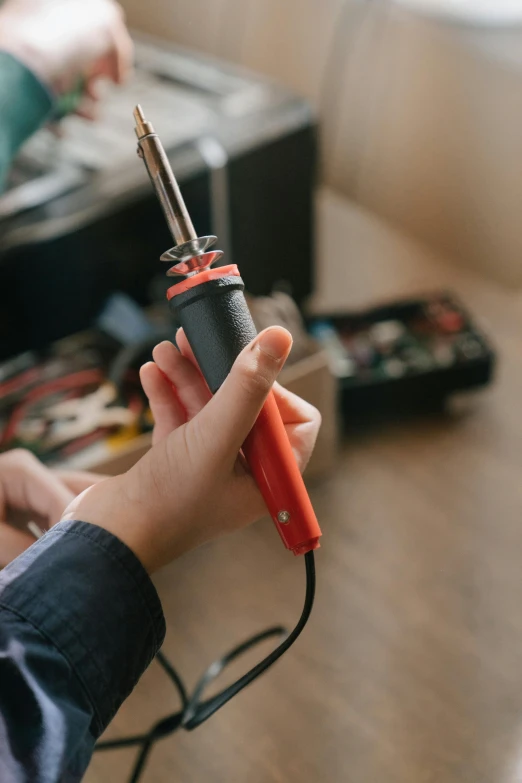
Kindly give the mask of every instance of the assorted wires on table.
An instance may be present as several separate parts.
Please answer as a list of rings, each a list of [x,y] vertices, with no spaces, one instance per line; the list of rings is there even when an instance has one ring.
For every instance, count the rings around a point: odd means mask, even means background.
[[[159,740],[168,736],[179,729],[193,730],[203,723],[230,700],[271,666],[289,649],[299,636],[307,623],[313,606],[316,583],[314,553],[310,551],[304,555],[306,575],[306,591],[302,613],[294,629],[289,633],[281,626],[272,627],[246,640],[212,663],[200,679],[190,695],[177,671],[160,651],[157,656],[157,661],[178,691],[182,708],[160,720],[147,733],[111,740],[105,740],[97,743],[94,751],[104,751],[128,747],[139,747],[139,753],[128,783],[136,783],[140,780],[153,745]],[[206,690],[228,666],[243,654],[259,644],[271,638],[281,638],[279,645],[261,661],[244,675],[212,697],[203,699]]]
[[[104,442],[110,445],[112,436],[116,436],[119,442],[126,435],[133,437],[150,428],[153,422],[147,418],[147,403],[139,381],[138,368],[141,361],[148,359],[158,338],[149,338],[141,343],[119,348],[108,348],[104,338],[93,333],[91,340],[84,343],[78,338],[75,351],[74,338],[70,338],[72,348],[40,358],[34,356],[32,365],[0,382],[0,451],[20,447],[29,449],[45,462],[62,461],[96,443]]]

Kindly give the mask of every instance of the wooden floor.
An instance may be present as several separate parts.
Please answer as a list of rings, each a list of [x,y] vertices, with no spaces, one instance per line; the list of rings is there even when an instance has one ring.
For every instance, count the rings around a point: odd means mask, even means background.
[[[470,305],[480,312],[499,349],[501,361],[497,386],[479,396],[468,414],[397,423],[345,442],[334,476],[312,489],[313,498],[324,532],[323,547],[317,554],[318,596],[310,624],[297,644],[273,670],[195,732],[178,734],[159,744],[152,754],[144,781],[151,783],[496,783],[522,782],[522,321],[504,306],[504,298],[469,289]],[[244,637],[274,622],[294,623],[300,612],[304,588],[303,562],[284,552],[270,524],[265,523],[196,552],[161,572],[156,579],[169,626],[165,650],[190,684],[214,657]],[[108,731],[111,736],[147,728],[155,718],[176,707],[176,698],[157,665],[153,664]],[[97,755],[87,776],[88,783],[125,783],[133,758],[132,750]]]

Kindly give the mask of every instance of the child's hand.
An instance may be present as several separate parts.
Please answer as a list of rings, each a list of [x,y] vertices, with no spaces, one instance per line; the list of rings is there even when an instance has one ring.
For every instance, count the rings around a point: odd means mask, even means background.
[[[142,381],[156,420],[153,448],[126,474],[103,482],[89,489],[68,507],[65,518],[92,522],[111,531],[131,548],[150,572],[188,550],[225,532],[240,528],[266,514],[265,503],[238,453],[290,351],[291,335],[279,326],[264,331],[240,354],[223,386],[212,397],[196,366],[184,334],[179,339],[181,354],[169,343],[161,343],[154,351],[154,362],[142,367]],[[280,387],[275,387],[276,398],[299,464],[304,467],[312,451],[320,424],[320,416],[316,409]]]

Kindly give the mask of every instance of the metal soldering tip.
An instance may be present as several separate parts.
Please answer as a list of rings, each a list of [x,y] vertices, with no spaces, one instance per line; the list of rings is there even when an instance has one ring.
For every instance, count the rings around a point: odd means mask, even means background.
[[[154,133],[154,129],[151,123],[146,120],[142,109],[139,103],[135,108],[133,112],[134,117],[136,125],[135,130],[138,140],[149,134]]]
[[[222,256],[221,251],[208,251],[209,247],[215,242],[216,238],[212,236],[198,237],[196,233],[171,167],[166,153],[151,123],[146,120],[141,106],[137,105],[133,112],[136,125],[135,129],[138,139],[138,153],[143,160],[148,173],[161,205],[176,246],[166,253],[162,259],[175,264],[168,273],[185,275],[205,269]]]

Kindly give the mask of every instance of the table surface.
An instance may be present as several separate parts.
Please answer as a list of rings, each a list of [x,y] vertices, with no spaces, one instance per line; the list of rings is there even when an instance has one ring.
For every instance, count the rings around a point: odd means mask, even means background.
[[[312,488],[313,499],[323,527],[324,543],[317,555],[318,595],[311,622],[296,646],[271,671],[195,732],[178,734],[155,746],[144,780],[150,783],[203,783],[346,783],[512,783],[522,780],[522,382],[522,320],[518,303],[506,292],[469,283],[466,300],[481,316],[501,355],[497,385],[477,396],[468,411],[388,425],[350,438],[342,447],[338,467],[329,479]],[[270,523],[262,522],[250,529],[202,548],[160,572],[156,578],[169,628],[164,649],[190,684],[218,654],[250,634],[280,620],[292,626],[300,611],[304,588],[303,562],[284,552]],[[176,708],[176,697],[156,664],[152,665],[109,729],[109,736],[144,730],[161,715]],[[87,777],[88,783],[125,782],[135,754],[126,749],[95,757]]]

